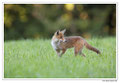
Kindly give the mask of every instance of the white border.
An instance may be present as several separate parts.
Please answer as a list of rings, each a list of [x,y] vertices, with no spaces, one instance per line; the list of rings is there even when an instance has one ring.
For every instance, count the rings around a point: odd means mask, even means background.
[[[2,0],[2,3],[1,3],[0,4],[1,8],[0,9],[1,13],[2,11],[2,15],[0,18],[4,19],[2,16],[4,16],[4,12],[3,11],[4,11],[3,7],[4,9],[4,4],[39,4],[37,3],[42,4],[63,4],[72,3],[77,4],[116,4],[116,45],[118,45],[118,15],[120,11],[118,13],[118,4],[117,2],[112,0],[113,1],[108,0],[111,2],[109,3],[108,2],[107,0],[105,1],[103,1],[101,0],[96,3],[96,1],[94,0],[95,1],[87,0],[87,2],[87,3],[86,2],[86,1],[82,1],[76,0],[72,1],[74,0],[69,0],[63,1],[65,0],[58,0],[60,1],[56,0],[54,0],[48,1],[50,0],[45,1],[45,0],[44,1],[36,0],[37,1],[33,0],[27,0],[29,1],[25,0],[27,1],[21,0],[16,1],[12,0]],[[2,36],[3,35],[0,39],[1,41],[2,40],[2,45],[1,45],[0,46],[2,46],[2,50],[1,48],[0,49],[0,53],[3,55],[1,59],[2,63],[2,68],[1,68],[2,70],[2,74],[1,72],[2,76],[2,79],[9,80],[39,80],[37,79],[44,80],[48,79],[50,80],[54,80],[52,79],[56,80],[56,78],[9,78],[11,79],[7,78],[4,78],[4,56],[3,58],[4,54],[4,23],[3,25],[4,21],[3,21],[1,22],[0,22],[3,27],[0,31],[1,34],[2,32]],[[118,78],[118,46],[116,46],[116,50],[117,48],[116,53],[116,73],[117,71],[116,76],[116,78],[57,78],[57,80],[62,79],[62,80],[66,80],[66,79],[71,81],[72,80],[117,80]],[[1,43],[1,42],[0,40],[0,45]],[[1,51],[1,50],[3,51],[1,52]],[[2,4],[2,6],[1,5]]]
[[[94,0],[16,0],[18,1],[14,0],[2,0],[2,2],[7,3],[11,4],[9,3],[14,4],[18,3],[17,4],[19,3],[20,5],[20,3],[23,4],[68,4],[72,3],[77,4],[88,4],[99,3],[103,3],[101,4],[106,3],[111,3],[109,4],[114,3],[116,3],[116,0],[96,0],[98,1]]]
[[[118,81],[118,2],[116,5],[116,77]]]

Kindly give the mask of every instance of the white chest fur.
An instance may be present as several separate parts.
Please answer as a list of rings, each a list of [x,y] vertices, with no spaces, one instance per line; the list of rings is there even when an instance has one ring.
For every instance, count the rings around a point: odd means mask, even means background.
[[[56,49],[60,49],[60,42],[51,41],[52,48],[53,47],[56,51]]]

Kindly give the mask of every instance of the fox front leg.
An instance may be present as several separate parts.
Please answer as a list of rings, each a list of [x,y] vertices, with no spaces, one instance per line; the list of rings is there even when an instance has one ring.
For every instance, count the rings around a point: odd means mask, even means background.
[[[66,49],[62,49],[62,52],[59,52],[61,51],[57,49],[56,52],[59,57],[61,57],[66,51]]]
[[[58,49],[56,49],[56,52],[58,56],[61,56],[60,50]]]
[[[60,56],[62,56],[66,51],[66,49],[62,49],[62,52]]]

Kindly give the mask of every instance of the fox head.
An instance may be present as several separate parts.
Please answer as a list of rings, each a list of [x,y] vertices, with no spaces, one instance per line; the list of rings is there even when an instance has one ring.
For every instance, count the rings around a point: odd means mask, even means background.
[[[60,30],[55,32],[54,37],[55,41],[59,41],[66,42],[65,37],[64,39],[64,34],[66,30],[65,28],[64,30],[60,31]]]

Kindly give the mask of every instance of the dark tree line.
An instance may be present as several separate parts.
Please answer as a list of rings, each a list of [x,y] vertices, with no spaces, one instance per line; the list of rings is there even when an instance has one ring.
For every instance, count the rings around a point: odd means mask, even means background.
[[[88,4],[84,5],[80,4],[74,5],[76,4],[66,4],[48,5],[50,4],[44,5],[32,4],[30,5],[26,4],[21,5],[17,4],[5,4],[4,7],[4,32],[5,40],[12,40],[32,38],[51,38],[51,37],[55,31],[59,29],[61,30],[65,28],[67,29],[67,35],[82,35],[82,36],[87,38],[99,36],[105,37],[106,36],[115,36],[116,34],[116,5],[114,4],[101,4],[103,5],[97,4]]]

